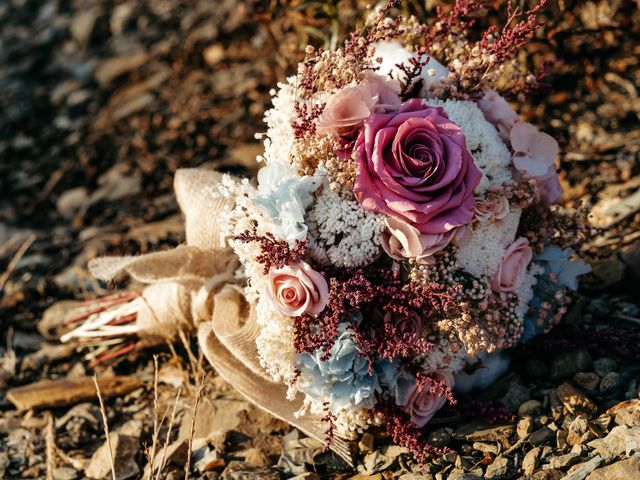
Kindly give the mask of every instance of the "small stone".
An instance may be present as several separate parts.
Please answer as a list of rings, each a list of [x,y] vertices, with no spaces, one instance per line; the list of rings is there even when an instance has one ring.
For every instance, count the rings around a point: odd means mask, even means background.
[[[525,475],[529,476],[533,474],[538,465],[538,460],[540,453],[541,449],[539,447],[535,447],[526,454],[523,460],[522,465],[522,469]]]
[[[437,447],[441,448],[447,446],[451,440],[451,429],[447,428],[442,428],[434,431],[429,434],[427,438],[429,443]]]
[[[557,431],[556,438],[556,445],[559,450],[564,450],[564,449],[568,444],[567,439],[568,435],[568,431],[566,430],[561,429]]]
[[[587,477],[587,480],[631,480],[640,478],[640,455],[634,455],[633,457],[613,463],[613,464],[595,470]]]
[[[519,439],[523,439],[527,437],[533,430],[534,421],[532,417],[524,417],[518,421],[517,428],[517,434]]]
[[[140,443],[137,438],[128,436],[114,432],[109,435],[109,440],[113,454],[115,469],[116,480],[124,480],[136,476],[139,472],[139,468],[136,461],[140,447]],[[111,476],[111,468],[110,451],[108,443],[105,441],[93,455],[85,471],[86,476],[90,478],[101,479]]]
[[[603,460],[600,456],[596,456],[588,461],[574,466],[570,469],[568,474],[561,480],[583,480],[594,470],[599,467]]]
[[[72,218],[86,206],[89,200],[89,195],[85,187],[76,187],[62,193],[58,198],[56,202],[56,207],[59,213],[68,219]]]
[[[605,357],[597,359],[593,363],[593,368],[596,373],[601,377],[605,376],[609,373],[617,370],[617,363],[614,359]]]
[[[367,453],[373,451],[375,437],[369,432],[365,432],[362,436],[358,444],[359,448],[363,453]]]
[[[60,467],[55,469],[53,476],[54,480],[76,480],[78,477],[78,473],[75,469],[68,467]]]
[[[518,381],[516,380],[510,382],[505,392],[501,397],[497,399],[498,402],[503,404],[509,411],[514,412],[518,411],[519,406],[527,402],[531,398],[530,395],[529,389]]]
[[[573,379],[576,384],[580,387],[587,390],[596,390],[600,382],[600,377],[596,374],[592,372],[579,372],[574,375]]]
[[[508,473],[509,469],[509,459],[502,456],[497,456],[494,462],[487,467],[484,478],[489,479],[495,479],[503,477]]]
[[[476,450],[486,453],[490,453],[497,456],[500,451],[500,447],[498,445],[494,444],[487,443],[481,442],[474,442],[472,447]]]
[[[527,401],[523,403],[519,406],[517,411],[519,417],[529,416],[533,415],[537,415],[541,412],[542,408],[542,403],[538,400],[533,399]]]
[[[536,431],[529,436],[529,441],[532,445],[536,446],[541,445],[550,441],[555,438],[555,432],[548,427],[545,426]]]
[[[611,392],[618,384],[620,379],[620,374],[613,371],[606,374],[603,378],[600,385],[600,392],[604,394]]]
[[[223,45],[219,44],[215,44],[209,46],[204,49],[203,54],[204,59],[206,63],[210,66],[215,66],[223,60],[225,56],[225,50]]]
[[[552,469],[557,469],[564,470],[571,466],[579,461],[579,456],[572,453],[568,453],[568,454],[556,456],[551,458],[549,464]]]
[[[258,478],[266,480],[278,480],[280,477],[278,473],[266,467],[251,466],[243,462],[235,461],[231,461],[222,474],[222,479],[227,480],[249,480]]]
[[[585,395],[580,392],[568,383],[562,383],[556,390],[558,397],[568,411],[574,414],[585,413],[583,414],[592,415],[596,413],[598,409],[597,405]]]
[[[588,422],[586,418],[582,416],[577,416],[569,425],[567,439],[568,445],[573,445],[580,444],[583,436],[588,430]]]
[[[567,378],[581,371],[587,371],[591,368],[593,361],[591,356],[586,349],[582,349],[575,351],[569,352],[558,355],[553,361],[551,366],[550,373],[552,380],[557,380]]]
[[[638,398],[628,400],[624,401],[608,409],[606,413],[608,415],[615,415],[615,422],[619,425],[626,425],[631,426],[640,425],[640,399]]]
[[[290,480],[320,480],[320,476],[318,474],[311,472],[306,472],[304,473],[290,478]]]

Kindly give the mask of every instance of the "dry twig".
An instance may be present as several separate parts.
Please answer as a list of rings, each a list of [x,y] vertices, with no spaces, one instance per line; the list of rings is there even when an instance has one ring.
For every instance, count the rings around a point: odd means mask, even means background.
[[[53,424],[53,415],[48,411],[46,415],[47,421],[45,435],[46,466],[46,480],[53,480],[56,466],[56,453],[55,436]]]
[[[27,237],[21,246],[18,250],[14,255],[12,259],[9,263],[7,267],[5,272],[0,276],[0,291],[2,291],[11,274],[16,267],[18,263],[22,258],[26,252],[36,239],[36,235],[32,233],[32,234]]]
[[[106,412],[103,401],[98,381],[96,375],[94,375],[93,378],[100,406],[100,410],[102,415],[103,424],[106,437],[107,446],[109,451],[110,465],[111,467],[112,479],[116,480],[116,475],[114,461],[114,454],[110,440],[110,436]]]
[[[191,468],[192,445],[195,428],[195,424],[200,400],[207,376],[208,375],[203,375],[197,389],[194,407],[191,419],[191,423],[189,435],[187,457],[185,468],[185,480],[188,480]]]
[[[166,461],[166,453],[169,446],[171,437],[172,429],[175,419],[177,410],[177,406],[180,398],[181,392],[181,388],[178,388],[177,394],[174,403],[166,436],[160,464],[159,468],[157,472],[157,479],[160,480],[160,474],[164,469]],[[153,471],[153,465],[152,468]]]

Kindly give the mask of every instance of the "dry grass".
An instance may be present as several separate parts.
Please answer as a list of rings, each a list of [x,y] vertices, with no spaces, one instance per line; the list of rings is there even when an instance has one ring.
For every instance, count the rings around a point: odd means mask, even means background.
[[[93,380],[95,385],[96,391],[100,406],[100,410],[102,415],[103,425],[106,438],[107,447],[108,447],[112,479],[116,480],[116,475],[114,461],[114,454],[111,443],[109,430],[106,412],[99,385],[96,375],[94,373]]]

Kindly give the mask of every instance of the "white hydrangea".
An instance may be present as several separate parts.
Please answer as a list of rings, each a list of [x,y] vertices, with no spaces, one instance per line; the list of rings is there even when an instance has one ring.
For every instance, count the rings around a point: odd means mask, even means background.
[[[478,223],[473,226],[471,236],[467,244],[460,247],[457,253],[457,266],[463,270],[479,278],[484,276],[491,277],[496,272],[508,246],[514,242],[521,215],[521,209],[513,208],[504,220],[490,223]]]
[[[326,260],[339,267],[355,267],[370,264],[378,255],[380,251],[380,237],[384,227],[384,217],[379,214],[364,211],[356,201],[343,198],[325,182],[321,192],[317,196],[315,203],[308,212],[308,222],[311,233],[315,242],[312,246],[315,254],[318,258]]]
[[[484,174],[476,192],[480,194],[492,187],[499,187],[513,179],[510,167],[512,159],[509,151],[505,144],[501,141],[494,126],[486,120],[483,114],[474,102],[469,101],[429,99],[425,102],[430,106],[439,106],[443,108],[451,120],[457,124],[465,136],[468,149],[471,153],[479,170]]]

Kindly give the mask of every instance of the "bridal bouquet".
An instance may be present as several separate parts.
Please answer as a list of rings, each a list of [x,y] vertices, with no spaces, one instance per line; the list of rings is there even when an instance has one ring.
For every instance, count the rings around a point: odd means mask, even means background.
[[[465,367],[490,361],[500,352],[552,327],[566,312],[569,290],[577,288],[577,276],[589,270],[569,246],[577,234],[575,224],[552,208],[562,195],[557,171],[558,143],[549,135],[521,119],[504,96],[520,101],[537,86],[542,74],[518,70],[513,56],[539,26],[535,16],[542,4],[526,12],[510,9],[505,28],[492,27],[475,43],[464,36],[481,8],[475,1],[460,1],[432,26],[387,16],[395,1],[375,13],[364,28],[353,33],[341,49],[330,51],[308,48],[297,73],[273,90],[273,108],[266,113],[263,164],[255,183],[227,176],[191,189],[198,196],[220,200],[218,211],[206,209],[191,224],[192,230],[215,218],[216,249],[232,248],[231,261],[178,286],[196,293],[179,297],[209,309],[207,296],[225,282],[251,306],[254,357],[223,339],[221,345],[244,352],[243,362],[270,382],[282,386],[288,399],[297,399],[295,418],[323,418],[330,433],[346,439],[373,425],[386,425],[395,440],[409,447],[418,459],[429,453],[420,431],[441,407],[455,400],[453,390],[473,388]],[[182,271],[209,264],[206,256],[198,257],[204,247],[190,239],[190,218],[187,212],[187,245],[177,249],[201,248],[173,264]],[[147,300],[120,312],[129,319],[168,295],[146,294]],[[104,317],[93,336],[108,335],[107,327],[142,332],[138,327],[109,326]],[[213,297],[213,314],[222,324],[232,317],[215,313],[225,299]],[[198,203],[186,197],[176,178],[177,197],[183,207]],[[247,387],[257,404],[274,393]],[[136,277],[128,259],[103,277],[123,268]],[[183,323],[195,320],[193,304]],[[293,415],[280,414],[295,424]]]

